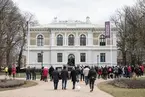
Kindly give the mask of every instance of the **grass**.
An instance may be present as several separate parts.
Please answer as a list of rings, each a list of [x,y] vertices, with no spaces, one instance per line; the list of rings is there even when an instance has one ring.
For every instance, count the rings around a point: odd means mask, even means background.
[[[26,73],[19,73],[15,76],[18,78],[26,78]],[[36,79],[40,79],[41,77],[41,76],[38,72],[36,75]],[[32,76],[32,75],[31,74],[31,76]]]
[[[33,81],[25,81],[25,84],[21,86],[9,88],[0,88],[0,91],[4,91],[11,90],[15,89],[26,88],[34,86],[38,85],[37,84],[37,83]]]
[[[98,83],[98,88],[101,89],[101,90],[106,92],[114,96],[115,97],[145,97],[145,89],[126,89],[113,86],[109,84],[107,83],[109,82],[103,82],[99,84]],[[142,77],[141,79],[143,79]]]

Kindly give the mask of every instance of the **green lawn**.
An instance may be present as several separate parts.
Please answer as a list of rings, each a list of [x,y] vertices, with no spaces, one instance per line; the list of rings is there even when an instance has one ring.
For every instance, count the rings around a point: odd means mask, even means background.
[[[105,82],[98,84],[99,89],[100,89],[114,96],[115,97],[145,97],[145,89],[129,89],[119,88],[111,85],[106,82]],[[141,79],[143,79],[142,77]]]
[[[26,73],[19,73],[15,76],[18,78],[26,78]],[[36,76],[37,79],[40,79],[41,77],[40,73],[37,73]],[[31,74],[31,76],[32,76],[32,75]]]

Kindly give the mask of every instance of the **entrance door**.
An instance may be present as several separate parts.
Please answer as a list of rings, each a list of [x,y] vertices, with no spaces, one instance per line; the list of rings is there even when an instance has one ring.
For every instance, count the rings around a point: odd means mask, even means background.
[[[68,66],[75,66],[75,58],[74,54],[69,54],[68,57]]]

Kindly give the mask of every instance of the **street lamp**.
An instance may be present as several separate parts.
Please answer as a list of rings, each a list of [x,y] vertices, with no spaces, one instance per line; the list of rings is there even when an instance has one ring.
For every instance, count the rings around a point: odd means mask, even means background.
[[[97,55],[97,64],[99,67],[99,55]]]
[[[42,62],[41,66],[43,67],[43,51],[41,51],[41,54]]]

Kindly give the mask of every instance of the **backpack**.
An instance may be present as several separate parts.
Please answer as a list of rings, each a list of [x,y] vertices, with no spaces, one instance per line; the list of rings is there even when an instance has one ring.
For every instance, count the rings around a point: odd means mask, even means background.
[[[109,68],[109,72],[113,71],[111,70],[113,69]]]

